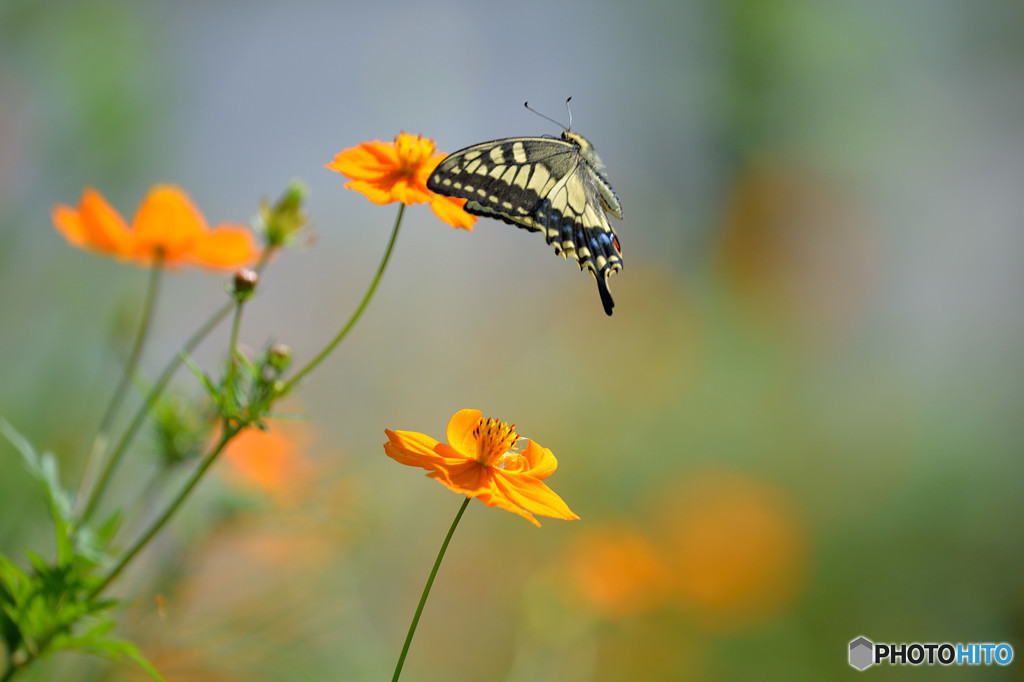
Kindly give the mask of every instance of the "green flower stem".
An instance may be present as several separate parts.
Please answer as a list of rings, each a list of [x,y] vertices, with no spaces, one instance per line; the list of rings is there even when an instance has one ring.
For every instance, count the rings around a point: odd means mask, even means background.
[[[433,583],[449,544],[452,537],[471,499],[468,495],[460,508],[446,536],[430,573],[414,615],[398,661],[393,675],[392,682],[397,682],[399,678],[421,615]]]
[[[233,317],[229,343],[228,358],[224,384],[224,391],[226,396],[231,396],[232,400],[231,410],[234,411],[237,406],[234,402],[235,391],[234,380],[235,375],[237,342],[239,334],[242,309],[244,304],[240,299],[235,305],[235,313]]]
[[[103,417],[86,458],[78,491],[83,491],[92,468],[96,460],[106,448],[109,442],[109,432],[113,421],[122,403],[137,367],[139,358],[151,325],[160,286],[161,276],[164,270],[161,260],[157,259],[152,265],[141,317],[135,339],[122,375]]]
[[[208,469],[217,459],[229,441],[241,430],[241,426],[230,426],[225,424],[224,431],[216,446],[205,459],[188,480],[175,498],[161,516],[155,520],[136,542],[124,554],[118,562],[108,573],[101,583],[93,589],[89,596],[93,598],[103,591],[123,570],[127,565],[149,542],[166,524],[182,504]]]
[[[183,362],[183,355],[190,353],[231,311],[235,305],[233,301],[226,304],[212,315],[202,327],[184,344],[181,352],[174,355],[148,393],[111,455],[101,477],[92,491],[87,505],[82,515],[82,522],[87,521],[93,513],[109,482],[134,436],[146,419],[150,410],[177,369]]]
[[[90,495],[88,502],[81,516],[82,523],[86,522],[94,512],[113,474],[138,430],[146,420],[150,410],[176,371],[184,361],[184,356],[192,352],[195,348],[232,310],[236,304],[233,300],[226,303],[211,316],[185,343],[180,352],[174,354],[152,387],[113,451],[99,480]],[[260,274],[276,250],[269,248],[264,250],[254,270]]]
[[[405,205],[400,203],[398,212],[390,239],[376,274],[361,302],[346,324],[338,334],[319,354],[288,381],[282,391],[282,395],[287,394],[310,372],[324,360],[346,336],[362,315],[374,294],[391,256],[399,231],[404,212]]]

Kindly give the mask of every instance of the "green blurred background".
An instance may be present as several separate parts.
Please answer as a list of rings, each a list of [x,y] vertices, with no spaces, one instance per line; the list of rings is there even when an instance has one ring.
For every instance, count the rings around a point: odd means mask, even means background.
[[[1021,650],[1024,627],[1024,361],[1024,5],[1017,0],[965,3],[948,0],[829,2],[778,0],[592,2],[274,3],[3,0],[0,18],[0,414],[59,458],[72,484],[123,361],[146,283],[146,272],[72,249],[53,231],[48,212],[93,185],[128,217],[155,182],[179,183],[212,222],[244,222],[296,175],[309,184],[316,240],[272,264],[243,324],[243,340],[257,348],[271,336],[307,359],[331,337],[361,297],[385,245],[396,207],[375,207],[323,167],[338,150],[404,130],[432,137],[445,152],[497,136],[557,134],[558,128],[521,108],[523,100],[558,119],[573,96],[573,127],[595,143],[623,205],[624,270],[611,281],[616,315],[605,318],[591,278],[556,258],[538,236],[482,220],[471,234],[442,225],[425,206],[411,208],[383,287],[354,333],[287,407],[310,418],[280,425],[283,459],[269,491],[248,484],[227,460],[112,593],[129,598],[119,632],[136,641],[172,681],[388,679],[427,572],[460,499],[383,455],[384,427],[443,435],[449,416],[466,406],[513,422],[560,458],[551,485],[583,519],[534,528],[513,515],[473,504],[456,534],[421,622],[403,680],[822,680],[858,675],[846,662],[848,642],[861,634],[877,642],[1009,642]],[[222,278],[184,271],[168,278],[143,368],[152,375],[224,298]],[[10,445],[0,442],[0,550],[23,561],[24,548],[52,552],[44,504]],[[25,680],[138,680],[140,672],[71,655],[44,661]],[[1007,669],[876,668],[876,679],[1022,679],[1017,661]],[[153,443],[143,437],[114,492],[136,500],[153,468]],[[223,333],[195,354],[207,368],[224,358]],[[195,381],[182,372],[176,390],[199,396]]]

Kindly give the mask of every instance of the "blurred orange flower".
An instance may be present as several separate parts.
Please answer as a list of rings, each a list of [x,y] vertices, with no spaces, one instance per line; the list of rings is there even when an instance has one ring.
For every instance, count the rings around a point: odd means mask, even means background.
[[[670,492],[673,500],[660,515],[670,526],[666,533],[676,592],[687,607],[701,616],[704,623],[717,628],[730,629],[773,615],[791,603],[799,593],[806,580],[810,539],[797,507],[789,496],[766,480],[736,473],[717,472],[690,478],[685,485]]]
[[[441,196],[428,190],[426,184],[430,175],[447,154],[435,153],[435,145],[431,139],[401,132],[391,144],[378,141],[366,142],[338,153],[326,167],[352,179],[344,186],[362,193],[373,203],[385,204],[397,201],[407,205],[429,202],[432,209],[441,220],[457,228],[471,230],[476,218],[463,211],[465,200]]]
[[[552,452],[529,439],[522,452],[513,448],[519,437],[513,427],[492,418],[483,419],[480,410],[463,409],[452,417],[447,428],[448,445],[441,443],[426,435],[414,432],[384,430],[390,441],[384,444],[386,454],[400,463],[427,469],[430,477],[434,478],[454,492],[477,498],[489,506],[502,508],[524,517],[536,526],[541,526],[533,514],[568,520],[578,519],[561,498],[542,481],[555,471],[558,463]]]
[[[624,526],[607,526],[593,529],[576,538],[559,566],[559,575],[568,582],[568,591],[577,601],[608,618],[623,618],[648,611],[662,604],[669,595],[672,582],[670,571],[649,539],[636,529]]]
[[[252,233],[245,226],[222,224],[210,230],[201,214],[182,190],[172,185],[158,185],[153,187],[137,211],[132,226],[128,226],[122,217],[98,192],[91,188],[85,189],[77,209],[61,204],[52,210],[52,219],[57,230],[73,245],[147,267],[157,261],[170,266],[197,265],[213,269],[228,269],[251,263],[259,255]]]
[[[311,462],[301,454],[305,448],[308,437],[304,431],[276,425],[270,430],[248,429],[238,434],[228,446],[223,455],[229,464],[228,475],[243,486],[267,492],[277,503],[286,505],[300,498],[313,473]]]

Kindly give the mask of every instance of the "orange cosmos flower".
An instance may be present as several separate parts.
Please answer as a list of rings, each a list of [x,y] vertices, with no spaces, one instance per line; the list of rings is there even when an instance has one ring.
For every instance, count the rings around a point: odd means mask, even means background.
[[[652,542],[637,529],[623,526],[607,526],[589,530],[578,537],[559,563],[559,579],[567,581],[566,592],[582,605],[610,619],[624,618],[652,610],[666,600],[670,593],[673,575]]]
[[[252,262],[259,254],[251,233],[245,226],[223,224],[211,229],[183,191],[172,185],[156,185],[149,193],[137,211],[130,228],[121,216],[96,190],[88,188],[84,191],[78,209],[60,204],[53,209],[52,218],[57,230],[73,245],[147,267],[158,259],[164,264],[174,266],[189,264],[215,269],[235,268]]]
[[[431,139],[401,132],[391,144],[378,141],[366,142],[338,153],[326,167],[352,179],[345,187],[361,192],[371,201],[378,204],[385,204],[397,201],[407,205],[429,202],[432,209],[441,220],[457,228],[471,230],[476,218],[463,211],[465,200],[441,196],[428,190],[425,183],[439,163],[447,156],[443,153],[435,153],[435,145]]]
[[[721,471],[692,477],[683,485],[669,490],[669,500],[660,511],[660,516],[669,526],[663,534],[677,593],[683,603],[705,626],[723,630],[735,629],[776,614],[794,601],[806,583],[811,539],[794,501],[783,491],[767,481],[746,475]]]
[[[384,430],[390,441],[384,444],[386,454],[400,463],[427,469],[430,477],[434,478],[454,492],[478,498],[489,506],[502,508],[524,517],[536,526],[541,526],[533,514],[568,520],[578,519],[559,496],[541,481],[555,471],[558,462],[551,451],[528,439],[525,449],[519,451],[513,448],[519,437],[511,426],[492,418],[483,419],[479,410],[464,409],[454,414],[447,427],[448,444],[443,444],[422,433]]]
[[[306,448],[309,438],[306,431],[290,423],[275,423],[272,429],[265,431],[257,429],[247,429],[237,435],[228,446],[222,456],[232,465],[227,474],[244,487],[265,491],[278,503],[285,506],[289,503],[301,499],[311,481],[313,471],[312,462],[302,454]]]

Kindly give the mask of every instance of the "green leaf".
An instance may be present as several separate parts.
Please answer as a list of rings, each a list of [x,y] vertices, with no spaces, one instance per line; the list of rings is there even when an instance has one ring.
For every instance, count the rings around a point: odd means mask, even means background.
[[[90,597],[100,578],[94,575],[95,568],[103,560],[120,521],[120,514],[114,513],[97,529],[82,529],[75,534],[72,519],[72,496],[61,487],[57,459],[50,453],[38,454],[29,441],[4,420],[0,418],[0,433],[20,452],[26,470],[44,489],[54,520],[57,538],[57,560],[51,564],[36,552],[25,550],[31,571],[23,570],[7,557],[0,554],[0,635],[9,657],[16,652],[33,657],[43,656],[62,649],[75,649],[117,661],[132,660],[156,681],[166,681],[132,643],[109,635],[115,622],[101,613],[117,605],[116,600]]]
[[[38,462],[38,458],[30,442],[15,429],[11,424],[0,416],[0,432],[22,455],[30,471],[40,469]]]
[[[19,647],[22,641],[22,636],[19,628],[11,614],[16,612],[18,603],[23,600],[25,586],[30,581],[29,576],[5,556],[0,554],[0,636],[3,640],[7,651],[9,655]]]
[[[113,622],[107,619],[102,619],[83,634],[75,636],[63,636],[54,639],[53,648],[73,649],[96,655],[117,662],[127,659],[133,661],[155,680],[166,682],[166,680],[142,654],[134,644],[126,640],[108,635],[114,626]]]
[[[59,466],[56,458],[51,452],[44,452],[41,457],[41,467],[44,484],[56,516],[66,523],[70,522],[72,511],[72,495],[61,486],[59,475]]]
[[[88,525],[80,526],[73,537],[74,549],[76,556],[95,565],[101,564],[109,559],[113,551],[111,544],[122,520],[122,512],[118,510],[113,513],[99,526],[95,528]]]
[[[42,657],[63,649],[72,649],[104,657],[115,661],[132,660],[156,680],[164,680],[133,644],[109,634],[114,626],[113,618],[103,613],[117,605],[116,600],[89,597],[97,579],[89,573],[94,565],[85,558],[77,556],[67,565],[48,565],[42,557],[28,550],[27,556],[34,569],[31,573],[22,570],[5,556],[0,555],[0,634],[9,653],[20,650],[32,657]]]
[[[44,575],[51,572],[50,566],[45,559],[33,551],[31,550],[26,550],[26,555],[38,574]]]
[[[32,477],[43,487],[55,524],[58,563],[69,563],[73,555],[71,540],[73,534],[72,507],[72,495],[60,486],[58,462],[53,454],[48,452],[39,455],[28,440],[4,419],[0,418],[0,431],[22,456],[24,466]]]
[[[6,556],[0,554],[0,583],[3,584],[4,590],[0,590],[0,605],[15,601],[22,592],[24,585],[30,581],[30,576],[21,569]]]
[[[235,348],[233,354],[236,362],[245,370],[247,375],[251,378],[256,376],[257,370],[257,365],[250,360],[240,349]]]
[[[215,400],[219,395],[219,391],[215,384],[211,381],[203,371],[192,359],[186,352],[180,351],[179,355],[184,363],[204,386],[210,394]]]

